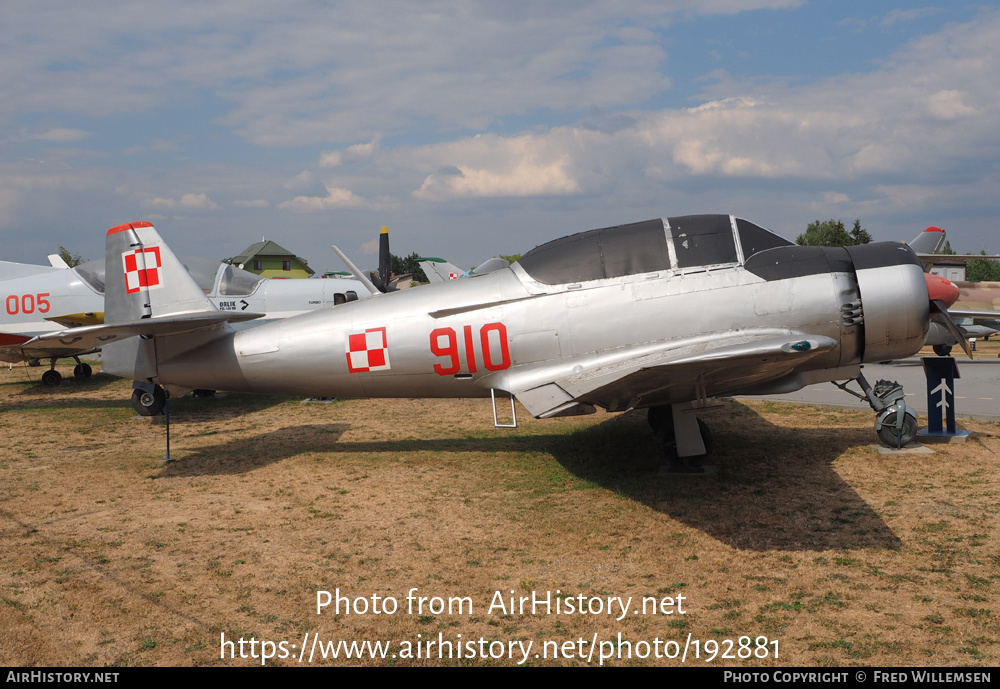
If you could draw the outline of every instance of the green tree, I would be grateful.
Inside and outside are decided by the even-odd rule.
[[[969,282],[1000,281],[1000,262],[993,260],[982,258],[973,258],[966,261],[966,278]]]
[[[87,259],[82,257],[80,253],[71,253],[68,249],[61,245],[60,244],[58,254],[67,265],[71,267],[77,266],[86,261]]]
[[[871,243],[872,238],[869,232],[861,227],[860,219],[855,219],[851,232],[849,233],[852,240],[852,245],[859,245]]]
[[[513,254],[509,255],[499,254],[499,258],[506,260],[512,264],[521,258],[521,254]]]
[[[419,264],[418,260],[419,254],[415,252],[405,257],[400,257],[390,253],[390,273],[397,275],[401,275],[409,273],[413,273],[413,280],[419,282],[428,282],[427,278]]]
[[[950,240],[946,240],[943,246],[938,253],[942,255],[955,255],[956,253],[952,248],[950,244]]]
[[[808,225],[805,232],[796,238],[796,243],[805,246],[817,246],[840,247],[871,243],[872,239],[871,235],[862,227],[859,219],[855,219],[853,229],[848,233],[843,222],[838,220],[831,219],[823,222],[816,220]]]

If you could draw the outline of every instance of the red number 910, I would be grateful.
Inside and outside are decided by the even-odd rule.
[[[433,370],[441,376],[452,375],[461,371],[461,357],[463,353],[469,374],[478,371],[472,325],[466,325],[463,329],[463,342],[460,348],[458,335],[454,329],[449,327],[434,329],[430,335],[430,350],[435,356],[448,359],[446,364],[438,363],[433,366]],[[482,357],[482,364],[489,372],[507,369],[510,365],[510,358],[506,327],[503,323],[487,323],[480,329],[479,336]]]

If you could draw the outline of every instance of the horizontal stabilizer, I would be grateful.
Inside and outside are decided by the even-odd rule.
[[[22,345],[22,349],[30,356],[30,352],[45,352],[36,356],[50,356],[63,352],[76,352],[82,349],[91,349],[133,337],[152,337],[181,334],[211,327],[224,322],[240,322],[260,318],[265,314],[210,311],[199,312],[141,319],[109,325],[98,325],[67,329],[35,337]]]

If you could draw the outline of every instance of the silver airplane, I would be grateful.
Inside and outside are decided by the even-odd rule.
[[[857,383],[876,413],[875,427],[880,440],[895,447],[908,443],[916,433],[916,413],[905,404],[901,387],[884,381],[869,385],[860,365],[911,356],[922,347],[931,318],[949,320],[939,297],[948,281],[924,274],[920,261],[906,244],[891,242],[843,248],[799,247],[753,223],[725,214],[658,219],[579,233],[538,246],[509,267],[480,276],[392,293],[239,331],[229,324],[254,314],[218,311],[199,289],[149,222],[124,225],[108,230],[105,324],[68,330],[38,339],[75,346],[104,342],[104,371],[176,392],[205,387],[231,391],[343,397],[492,397],[495,424],[499,391],[539,418],[647,408],[650,422],[672,460],[695,465],[711,448],[710,434],[695,412],[714,396],[785,393],[819,381]]]

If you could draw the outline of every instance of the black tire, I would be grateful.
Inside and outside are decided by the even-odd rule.
[[[673,420],[672,409],[670,405],[663,405],[648,408],[647,415],[647,420],[654,433],[660,436],[672,435],[673,431]]]
[[[61,383],[62,377],[60,373],[53,369],[49,369],[42,374],[41,381],[44,385],[52,387],[57,386]]]
[[[888,415],[883,422],[881,429],[878,430],[878,435],[881,442],[887,446],[894,449],[904,447],[914,440],[917,434],[917,422],[912,416],[904,415],[903,426],[898,434],[895,426],[897,417],[895,412]]]
[[[952,349],[952,345],[940,344],[931,346],[934,352],[937,356],[947,357],[945,356],[950,356]]]
[[[92,374],[92,368],[89,364],[85,363],[79,363],[74,368],[74,377],[80,379],[84,379],[89,378]]]
[[[134,389],[131,398],[132,406],[139,415],[144,416],[154,416],[160,414],[163,410],[166,401],[166,397],[165,393],[161,387],[157,385],[151,393],[140,389]]]
[[[41,365],[41,363],[40,359],[36,358],[32,358],[28,360],[28,365],[31,367],[37,367]]]
[[[698,419],[699,428],[706,451],[704,455],[699,456],[697,459],[704,460],[712,455],[714,448],[714,439],[710,428],[700,419]]]

